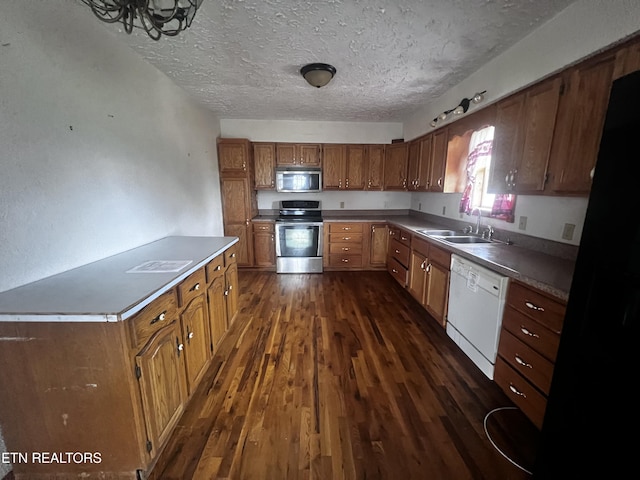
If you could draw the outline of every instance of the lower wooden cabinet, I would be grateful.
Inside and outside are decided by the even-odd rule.
[[[325,270],[369,270],[386,269],[388,230],[386,223],[352,222],[324,222],[324,238],[323,261]]]
[[[254,259],[254,266],[258,267],[275,268],[276,261],[275,252],[275,225],[273,221],[254,221],[252,223],[253,227]]]
[[[386,268],[386,262],[389,237],[389,228],[387,224],[381,223],[371,223],[369,230],[369,258],[368,263],[371,269],[382,269]]]
[[[0,350],[0,405],[16,415],[2,419],[7,442],[14,451],[29,452],[34,450],[51,452],[72,451],[101,452],[100,464],[66,464],[62,470],[55,464],[16,464],[13,469],[16,476],[35,480],[53,478],[61,479],[144,478],[164,446],[210,363],[213,347],[217,346],[235,317],[238,308],[237,247],[233,245],[178,285],[165,292],[130,318],[117,322],[84,322],[62,321],[38,322],[0,322],[0,336],[5,339]]]
[[[402,287],[407,287],[409,279],[410,255],[411,235],[409,232],[394,226],[389,227],[387,265],[387,269],[392,276],[399,282]]]
[[[411,244],[408,290],[430,314],[434,318],[444,327],[446,322],[450,269],[450,253],[420,237],[414,235]]]
[[[508,291],[498,350],[498,354],[494,376],[495,380],[509,397],[538,428],[542,427],[546,405],[546,401],[549,390],[565,312],[565,303],[545,293],[512,279]]]

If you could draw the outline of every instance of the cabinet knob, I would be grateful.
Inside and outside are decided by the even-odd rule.
[[[191,291],[198,291],[200,288],[200,283],[196,283],[191,289]]]
[[[397,249],[394,250],[396,254],[400,254],[400,251]]]
[[[221,266],[219,264],[217,267],[216,265],[215,271],[219,271],[221,270]]]
[[[188,335],[188,339],[192,339],[194,336],[194,332],[189,332]]]
[[[164,321],[166,318],[166,311],[164,311],[161,313],[156,317],[151,320],[150,324],[154,324],[160,321]]]
[[[229,294],[229,290],[225,290],[224,293],[225,296],[228,296]]]
[[[346,252],[346,251],[350,251],[350,248],[348,247],[342,247],[342,250]]]
[[[344,263],[348,263],[349,261],[349,259],[342,259],[340,260]]]
[[[230,256],[230,258],[234,258],[238,255],[236,253],[232,253]]]

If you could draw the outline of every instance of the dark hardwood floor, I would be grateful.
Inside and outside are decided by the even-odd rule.
[[[265,272],[241,271],[239,275],[241,296],[239,314],[152,473],[150,479],[343,479],[526,479],[530,476],[498,453],[485,434],[484,419],[491,410],[512,404],[495,384],[484,376],[447,336],[443,329],[385,272],[343,272],[277,275]],[[486,422],[494,442],[525,467],[534,460],[537,432],[518,410],[500,410]]]

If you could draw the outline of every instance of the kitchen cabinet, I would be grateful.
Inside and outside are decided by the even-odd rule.
[[[363,261],[365,248],[364,241],[364,233],[367,224],[363,222],[324,222],[325,250],[323,257],[325,266],[327,270],[361,270],[364,265]]]
[[[541,193],[545,188],[549,158],[562,82],[561,77],[554,77],[514,95],[498,103],[496,113],[494,140],[488,191],[495,193]]]
[[[321,144],[311,143],[276,143],[276,166],[284,166],[321,167],[322,150]]]
[[[408,148],[408,143],[401,142],[387,145],[385,149],[384,186],[384,190],[407,190]]]
[[[538,428],[542,426],[546,405],[564,318],[566,303],[548,294],[512,279],[508,290],[500,337],[494,379],[506,394]]]
[[[218,154],[220,165],[220,179],[224,229],[225,235],[236,236],[240,239],[238,250],[238,265],[243,266],[253,266],[254,261],[253,254],[253,240],[250,220],[258,214],[257,199],[254,182],[252,159],[250,155],[249,141],[245,139],[218,139]],[[228,153],[227,144],[237,145],[242,142],[246,157],[244,161],[245,168],[240,171],[236,170],[223,172],[223,166],[230,161],[224,156]]]
[[[567,70],[563,75],[563,90],[560,100],[549,162],[549,190],[556,193],[588,195],[591,188],[591,180],[597,157],[609,96],[615,62],[615,52],[609,52]]]
[[[229,138],[219,138],[217,145],[218,150],[219,170],[220,175],[233,176],[245,176],[250,170],[250,145],[247,139]]]
[[[207,309],[205,268],[203,267],[192,274],[177,287],[178,299],[180,310],[180,323],[182,334],[182,343],[184,347],[184,358],[186,366],[188,393],[192,394],[205,371],[211,356],[211,345],[209,321]]]
[[[384,186],[385,145],[381,144],[372,144],[365,147],[366,167],[367,177],[366,190],[382,190]]]
[[[387,224],[383,223],[373,223],[369,225],[369,260],[368,264],[371,269],[386,268],[387,253],[389,237],[389,228]]]
[[[271,221],[254,221],[252,222],[253,228],[254,254],[254,266],[260,267],[275,268],[276,259],[275,258],[275,224]]]
[[[275,190],[275,176],[276,144],[272,142],[252,142],[254,169],[254,188],[257,190]]]
[[[408,276],[410,261],[410,256],[411,234],[406,230],[393,226],[389,226],[389,233],[388,251],[387,262],[387,270],[398,283],[404,288],[408,285]]]
[[[407,173],[409,182],[408,189],[412,191],[427,191],[429,184],[429,172],[431,165],[432,136],[428,135],[415,140],[409,143],[408,152],[408,162]]]
[[[351,144],[323,144],[323,188],[327,190],[335,189],[356,190],[364,190],[366,183],[366,147],[363,145]]]
[[[411,254],[410,258],[408,290],[438,323],[446,327],[446,315],[448,296],[450,253],[418,236],[414,235],[411,242]]]
[[[430,158],[431,162],[428,175],[428,190],[434,192],[443,192],[444,186],[447,157],[448,139],[448,127],[445,127],[434,132],[432,135],[431,147],[432,147]]]

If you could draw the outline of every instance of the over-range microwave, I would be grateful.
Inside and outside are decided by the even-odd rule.
[[[320,168],[288,167],[287,168],[279,167],[275,170],[276,176],[276,192],[318,192],[322,191],[322,172]]]

